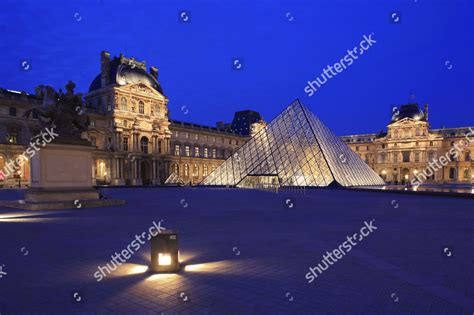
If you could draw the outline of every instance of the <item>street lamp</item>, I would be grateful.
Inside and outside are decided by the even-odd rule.
[[[150,243],[151,245],[151,271],[161,273],[166,272],[177,272],[179,269],[179,257],[178,234],[176,231],[166,230],[156,235],[151,237]]]

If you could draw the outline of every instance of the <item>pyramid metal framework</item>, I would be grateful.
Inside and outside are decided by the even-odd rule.
[[[354,152],[337,136],[333,133],[307,108],[297,99],[264,128],[255,135],[214,171],[202,181],[201,185],[212,185],[216,186],[227,185],[241,185],[251,178],[277,178],[279,186],[328,186],[336,183],[344,187],[353,186],[384,185],[384,181]]]
[[[166,179],[164,184],[167,185],[184,185],[184,181],[181,178],[177,173],[174,172]]]

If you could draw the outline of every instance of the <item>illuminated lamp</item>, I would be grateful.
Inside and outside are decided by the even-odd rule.
[[[178,234],[176,231],[166,230],[156,235],[151,237],[150,243],[151,245],[151,271],[160,273],[164,273],[177,272],[179,269],[179,257]]]

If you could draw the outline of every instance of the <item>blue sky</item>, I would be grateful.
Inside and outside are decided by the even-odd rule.
[[[172,118],[204,124],[213,124],[217,121],[230,121],[237,110],[255,109],[269,121],[294,99],[299,98],[339,135],[376,132],[385,127],[389,120],[391,106],[409,102],[412,92],[417,103],[430,105],[430,121],[433,128],[474,126],[474,42],[473,0],[386,0],[310,0],[306,1],[242,0],[144,1],[140,0],[42,1],[3,0],[0,5],[0,55],[0,87],[33,93],[36,85],[45,84],[60,88],[70,79],[77,83],[77,92],[87,92],[90,83],[100,70],[100,51],[107,50],[113,55],[133,56],[159,68],[159,80],[168,98]],[[337,62],[366,35],[372,33],[377,42],[352,65],[330,80],[310,98],[304,91],[308,80],[314,80],[327,65]],[[234,70],[231,63],[234,58],[242,59],[242,70]],[[178,19],[181,11],[189,12],[189,23],[183,23]],[[393,11],[400,15],[400,23],[391,23],[390,16]],[[27,60],[31,65],[29,71],[22,71],[21,60]]]

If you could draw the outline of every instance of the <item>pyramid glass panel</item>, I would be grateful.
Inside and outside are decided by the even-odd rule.
[[[354,152],[322,123],[314,114],[297,100],[255,135],[213,172],[203,180],[202,185],[229,185],[241,187],[247,187],[253,183],[258,186],[271,181],[273,186],[278,179],[278,186],[326,186],[336,183],[342,186],[382,185],[384,181]]]

